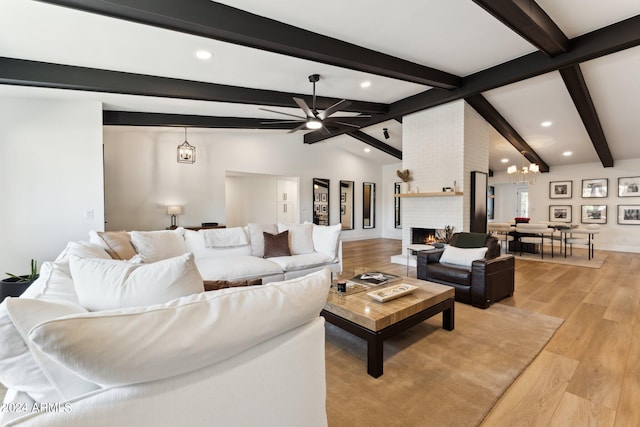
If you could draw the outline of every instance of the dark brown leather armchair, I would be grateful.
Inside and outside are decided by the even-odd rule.
[[[468,243],[471,236],[476,241],[483,241],[482,236],[487,236],[484,245],[488,248],[484,259],[473,261],[470,269],[465,267],[449,264],[440,263],[439,261],[445,249],[417,253],[417,278],[455,287],[455,300],[481,308],[487,308],[493,303],[514,294],[515,259],[513,255],[501,255],[499,242],[495,237],[473,233],[455,233],[448,244],[459,247],[458,240]],[[474,247],[482,247],[479,244]],[[462,247],[473,247],[466,245]]]

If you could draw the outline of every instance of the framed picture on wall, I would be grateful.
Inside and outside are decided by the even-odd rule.
[[[608,178],[603,178],[601,179],[592,179],[582,180],[582,198],[603,198],[607,197],[608,191]]]
[[[549,205],[549,221],[556,222],[563,222],[572,223],[572,205]]]
[[[572,181],[553,181],[549,183],[549,198],[554,199],[568,199],[572,198]]]
[[[618,219],[617,222],[619,224],[640,225],[640,205],[618,205],[618,211],[617,215]]]
[[[622,177],[618,178],[618,197],[640,197],[640,175],[635,177]]]
[[[581,222],[589,224],[606,224],[607,220],[607,205],[581,205]]]

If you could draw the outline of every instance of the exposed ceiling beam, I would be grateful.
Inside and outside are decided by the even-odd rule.
[[[120,126],[153,126],[176,127],[222,128],[233,129],[291,129],[298,125],[295,123],[284,123],[280,120],[237,117],[217,117],[193,115],[170,114],[118,111],[103,111],[103,125]]]
[[[549,56],[555,56],[569,51],[569,40],[557,25],[535,1],[531,0],[472,0],[478,5],[484,9],[496,18]]]
[[[49,63],[12,58],[0,57],[0,84],[30,86],[100,92],[199,100],[205,101],[239,103],[283,107],[299,108],[292,97],[303,98],[311,102],[311,97],[307,95],[248,88],[210,83],[98,69]],[[388,111],[388,105],[363,101],[351,100],[351,104],[341,111],[355,112],[369,114],[380,114]],[[316,102],[319,109],[326,109],[341,99],[317,96]]]
[[[640,45],[640,15],[622,21],[575,38],[569,41],[572,48],[569,52],[552,57],[538,51],[465,77],[463,86],[457,90],[447,91],[436,89],[432,89],[390,104],[389,113],[374,117],[362,127],[370,126],[381,122],[468,97],[503,86],[570,66]],[[304,143],[314,143],[329,138],[314,132],[304,135]],[[330,136],[335,136],[348,131],[341,131]]]
[[[604,167],[614,167],[614,161],[597,113],[579,65],[575,65],[560,70],[561,75],[572,99],[589,135],[595,149]]]
[[[401,160],[402,158],[402,151],[395,148],[365,133],[359,130],[355,130],[346,134],[360,141],[386,153]]]
[[[549,167],[508,122],[482,95],[479,94],[465,98],[466,101],[492,126],[515,148],[525,156],[530,162],[538,164],[541,172],[549,172]]]
[[[463,80],[458,76],[358,46],[336,39],[253,14],[219,3],[203,0],[154,0],[39,0],[45,3],[54,4],[103,15],[245,46],[351,69],[445,89],[459,88]]]

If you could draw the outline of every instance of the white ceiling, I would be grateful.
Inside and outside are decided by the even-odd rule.
[[[0,0],[0,56],[81,66],[296,93],[311,93],[308,74],[319,73],[322,77],[317,87],[317,95],[389,103],[431,89],[425,86],[157,28],[33,1],[21,0]],[[296,0],[234,0],[221,3],[457,75],[465,76],[535,51],[534,47],[470,0],[406,0],[402,2],[359,0],[326,0],[321,4]],[[558,72],[554,72],[493,90],[483,94],[549,166],[600,161]],[[614,159],[640,158],[640,144],[635,143],[640,131],[640,121],[635,117],[640,105],[640,48],[636,47],[585,63],[581,67]],[[0,96],[58,97],[92,99],[102,102],[105,109],[116,110],[239,117],[282,118],[278,115],[259,110],[259,106],[40,88],[0,85]],[[620,0],[605,2],[598,0],[537,0],[539,4],[570,39],[640,13],[640,0]],[[510,163],[520,163],[521,155],[496,132],[491,144],[490,169],[502,170],[501,158],[508,158]],[[362,131],[401,150],[401,124],[391,120]],[[369,155],[381,163],[395,163],[398,159],[373,149],[374,153],[362,154],[366,145],[347,136],[340,136],[326,142],[361,155]],[[202,62],[193,55],[198,49],[207,49],[214,56]],[[300,114],[300,110],[274,107],[278,111]],[[539,125],[544,120],[553,121],[552,127],[544,128]],[[389,128],[390,139],[385,141],[381,130]],[[371,81],[370,88],[361,89],[360,82]],[[561,155],[567,150],[574,152],[570,158]]]

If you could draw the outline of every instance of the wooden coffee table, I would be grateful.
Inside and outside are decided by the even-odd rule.
[[[455,292],[453,287],[402,276],[401,279],[384,285],[373,287],[358,293],[343,295],[330,291],[325,307],[320,314],[329,322],[367,341],[367,373],[376,378],[383,374],[383,341],[404,331],[439,313],[443,314],[442,327],[449,331],[454,330],[454,296]],[[382,303],[376,301],[366,294],[370,291],[387,287],[400,283],[404,283],[420,287],[410,294]]]

